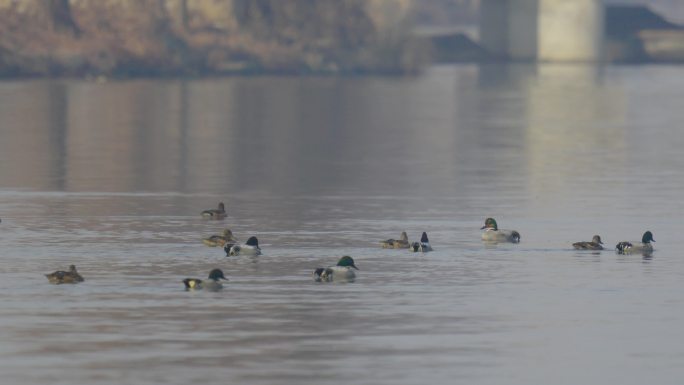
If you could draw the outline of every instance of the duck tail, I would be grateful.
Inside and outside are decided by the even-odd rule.
[[[619,242],[615,247],[618,252],[623,253],[630,249],[632,246],[633,245],[629,242]]]
[[[511,238],[514,243],[519,243],[521,238],[519,233],[517,231],[513,231],[511,237]]]

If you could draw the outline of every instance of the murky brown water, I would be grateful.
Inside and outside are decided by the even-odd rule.
[[[683,67],[659,66],[595,68],[551,65],[538,67],[438,67],[417,78],[235,78],[186,81],[136,81],[99,84],[77,81],[21,81],[0,83],[0,373],[3,384],[184,384],[198,382],[266,384],[386,384],[681,383],[684,351],[678,338],[684,315],[684,260],[679,252],[684,204]],[[646,229],[654,232],[656,251],[651,257],[575,252],[569,244],[600,234],[609,247],[624,239],[638,240]],[[242,240],[258,235],[264,256],[226,258],[222,249],[203,246],[200,239],[228,227]],[[331,264],[344,254],[353,256],[361,270],[352,284],[314,284],[311,269]],[[478,230],[487,215],[496,217],[501,227],[517,229],[522,235],[521,245],[484,246]],[[404,229],[413,241],[426,230],[436,251],[425,255],[378,248],[378,241],[397,236]],[[230,280],[223,293],[185,292],[180,281],[187,276],[204,277],[214,266],[222,268]],[[87,281],[78,285],[50,286],[42,274],[76,264]],[[226,201],[229,214],[225,221],[203,221],[198,212]]]

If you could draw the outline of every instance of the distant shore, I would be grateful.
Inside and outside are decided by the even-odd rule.
[[[111,0],[107,1],[29,0],[18,2],[0,0],[0,76],[45,76],[116,77],[275,73],[279,74],[400,73],[410,72],[419,67],[420,52],[407,33],[401,11],[392,18],[384,17],[383,0],[360,1],[356,0],[281,1],[275,0],[234,0],[219,2],[198,2],[186,0],[148,1]],[[393,0],[392,6],[401,10],[405,0]]]
[[[318,0],[314,3],[302,0],[229,0],[221,2],[200,2],[187,0],[134,1],[130,0],[24,0],[20,2],[0,0],[0,77],[77,77],[97,80],[110,78],[273,74],[278,75],[354,75],[377,74],[388,75],[416,73],[431,63],[485,62],[495,60],[469,35],[454,30],[430,34],[416,33],[409,21],[410,0]],[[684,63],[684,29],[643,6],[607,6],[606,12],[605,62],[646,63],[656,62]]]

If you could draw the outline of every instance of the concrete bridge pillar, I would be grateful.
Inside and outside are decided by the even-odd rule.
[[[593,62],[601,60],[603,33],[603,5],[601,0],[481,0],[480,40],[482,45],[495,56],[515,60],[566,61],[584,61]]]

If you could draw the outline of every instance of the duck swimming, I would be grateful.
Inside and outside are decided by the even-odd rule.
[[[209,272],[208,280],[204,280],[193,278],[187,278],[182,281],[184,284],[186,290],[197,290],[218,291],[222,290],[223,286],[219,280],[228,280],[225,277],[223,272],[219,269],[214,269]]]
[[[620,242],[615,246],[616,252],[620,254],[635,253],[649,253],[653,251],[653,247],[651,242],[655,242],[652,235],[651,231],[647,231],[643,234],[641,242],[634,242],[624,241]]]
[[[222,219],[226,217],[226,215],[225,206],[223,202],[220,202],[217,209],[210,209],[202,211],[201,215],[205,218],[210,219]]]
[[[349,256],[342,256],[336,265],[325,268],[318,268],[314,270],[313,277],[316,282],[352,281],[356,278],[356,274],[352,269],[360,270],[355,265],[353,258]]]
[[[85,281],[84,279],[77,271],[75,265],[69,265],[69,271],[56,271],[49,274],[45,274],[50,283],[55,284],[74,284]]]
[[[498,229],[497,221],[493,218],[487,218],[484,225],[480,230],[485,230],[482,234],[482,240],[488,242],[503,242],[520,243],[520,235],[517,231],[513,230],[508,230]]]
[[[420,242],[413,242],[410,246],[410,250],[414,252],[428,252],[433,250],[429,242],[426,232],[423,232],[421,238]]]
[[[233,235],[231,229],[226,229],[223,231],[223,235],[213,235],[207,238],[205,238],[201,241],[206,245],[211,247],[224,246],[228,242],[232,242],[234,245],[237,241]]]
[[[258,240],[254,235],[247,240],[245,244],[241,245],[233,245],[228,251],[228,255],[231,256],[245,255],[250,256],[256,256],[261,255],[261,250],[258,244]]]
[[[391,239],[389,239],[381,242],[381,244],[382,248],[399,249],[409,248],[409,244],[408,237],[406,233],[407,232],[402,232],[399,240]]]
[[[603,250],[601,238],[599,235],[594,235],[592,239],[593,240],[589,242],[585,241],[573,243],[573,247],[576,249],[581,250]]]

